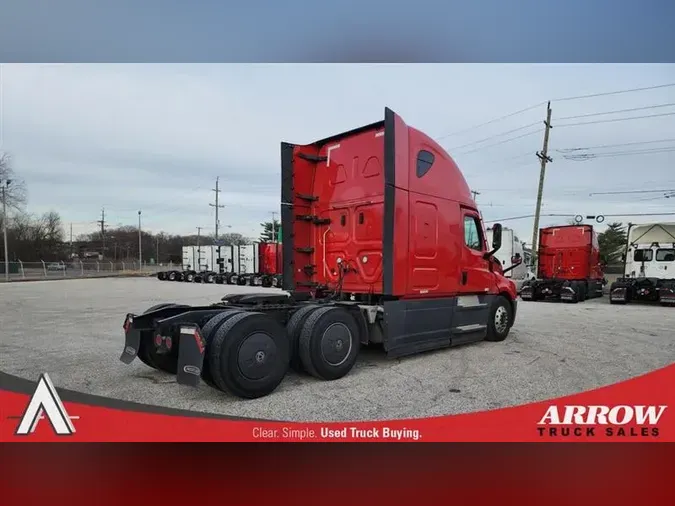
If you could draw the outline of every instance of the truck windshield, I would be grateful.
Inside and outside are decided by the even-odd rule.
[[[637,262],[649,262],[652,260],[653,256],[653,251],[650,249],[636,249],[634,253],[634,261]]]
[[[656,261],[671,262],[675,261],[675,249],[658,249],[656,253]]]

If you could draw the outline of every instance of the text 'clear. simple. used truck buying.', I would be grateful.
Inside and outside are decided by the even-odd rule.
[[[148,366],[175,373],[180,384],[198,385],[200,380],[245,399],[269,395],[279,384],[290,367],[328,381],[341,378],[353,368],[361,344],[381,344],[389,358],[483,340],[503,341],[513,325],[517,307],[515,283],[503,276],[501,266],[492,256],[501,244],[501,225],[493,226],[492,251],[488,250],[485,228],[462,173],[448,154],[433,139],[407,124],[391,110],[386,108],[384,120],[307,145],[281,144],[281,200],[284,292],[227,296],[213,305],[190,307],[173,303],[156,306],[141,314],[128,314],[124,320],[125,347],[120,359],[128,364],[137,356]]]

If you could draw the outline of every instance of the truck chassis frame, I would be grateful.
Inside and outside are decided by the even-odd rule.
[[[215,304],[204,306],[189,306],[171,303],[157,305],[139,315],[127,314],[124,321],[125,346],[119,360],[129,365],[137,357],[148,366],[177,376],[178,383],[195,386],[202,380],[209,385],[243,398],[255,398],[270,394],[280,384],[289,368],[329,381],[344,377],[354,367],[361,344],[382,343],[388,357],[398,357],[485,340],[501,341],[506,338],[515,319],[517,303],[502,296],[480,295],[468,297],[474,301],[469,305],[462,303],[461,297],[452,299],[454,306],[444,299],[429,307],[429,301],[419,301],[420,309],[414,308],[415,301],[390,301],[377,305],[348,300],[337,300],[328,296],[316,298],[304,293],[256,293],[228,295]],[[419,309],[438,317],[452,313],[453,328],[438,329],[431,335],[422,328],[411,328],[404,315],[415,316]],[[488,317],[488,325],[479,325],[476,321],[484,321]]]
[[[649,278],[638,278],[622,277],[613,282],[610,287],[610,292],[609,299],[611,304],[626,304],[632,302],[646,302],[659,303],[663,306],[668,306],[675,307],[675,279]]]
[[[554,279],[535,279],[523,283],[520,293],[520,299],[530,301],[553,300],[558,300],[568,303],[575,303],[584,301],[588,299],[602,297],[604,280],[576,280]]]

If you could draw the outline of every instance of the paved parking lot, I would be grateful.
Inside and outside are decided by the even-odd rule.
[[[111,278],[0,284],[0,370],[36,381],[41,372],[48,372],[56,386],[130,401],[239,416],[285,420],[348,420],[423,417],[505,407],[574,393],[623,380],[675,362],[675,309],[656,306],[610,306],[606,297],[574,305],[520,301],[517,323],[504,343],[482,343],[395,360],[386,359],[381,350],[364,350],[351,374],[332,383],[290,373],[276,391],[265,398],[245,401],[202,385],[198,390],[175,384],[175,377],[149,369],[137,360],[128,367],[118,360],[123,347],[122,323],[125,312],[140,312],[159,302],[210,303],[233,291],[258,291],[254,288],[165,282],[150,278]]]

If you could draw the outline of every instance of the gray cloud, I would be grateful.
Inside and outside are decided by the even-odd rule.
[[[564,149],[675,138],[675,116],[567,127],[562,124],[635,115],[675,112],[675,108],[568,120],[563,117],[675,102],[675,88],[563,102],[555,98],[675,82],[675,65],[268,65],[3,65],[3,147],[13,155],[16,171],[27,180],[31,211],[54,209],[83,229],[94,226],[104,205],[112,223],[135,224],[139,207],[148,228],[187,233],[199,226],[213,227],[212,190],[216,176],[220,176],[225,207],[221,221],[243,233],[256,234],[257,224],[279,209],[279,142],[307,142],[380,119],[385,105],[394,108],[408,123],[441,140],[460,165],[471,187],[481,192],[479,199],[486,220],[533,213],[539,172],[535,152],[541,148],[541,127],[545,105],[469,132],[446,135],[552,98],[554,128],[551,134],[551,155],[554,159],[547,172],[544,212],[579,214],[671,211],[666,199],[636,202],[613,196],[588,196],[592,191],[662,187],[675,184],[675,152],[599,158],[584,162],[567,159]],[[474,142],[530,124],[534,134],[494,146],[530,130],[522,130],[480,143]],[[529,240],[532,220],[508,223]],[[560,222],[561,218],[543,218],[542,225]],[[631,148],[610,148],[593,152],[624,151]]]

